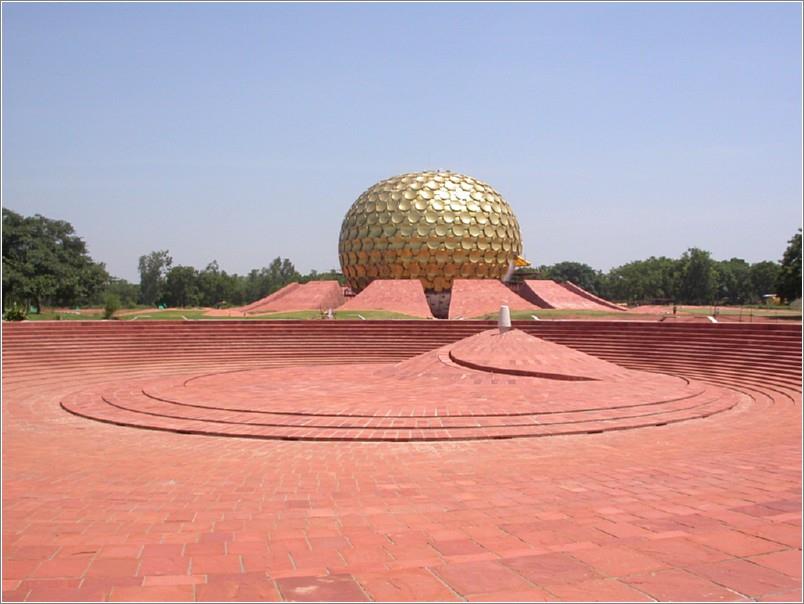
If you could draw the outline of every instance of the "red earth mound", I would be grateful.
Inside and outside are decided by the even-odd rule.
[[[538,310],[539,308],[515,293],[499,281],[491,279],[456,279],[453,283],[449,311],[449,319],[459,318],[468,319],[499,311],[501,305],[507,305],[512,310]]]
[[[545,308],[579,310],[622,310],[621,308],[605,301],[606,303],[593,299],[591,294],[583,295],[567,287],[563,284],[550,280],[525,280],[523,284],[524,291],[523,296],[536,300]]]
[[[339,310],[381,310],[400,313],[421,318],[432,318],[432,314],[426,298],[421,283],[418,279],[412,279],[406,280],[400,279],[398,280],[374,280],[361,292],[341,306]]]
[[[338,308],[344,303],[343,288],[337,281],[331,280],[324,281],[311,281],[303,284],[291,283],[273,294],[253,303],[242,309],[249,314],[258,314],[276,312],[287,312],[307,310],[325,310]]]

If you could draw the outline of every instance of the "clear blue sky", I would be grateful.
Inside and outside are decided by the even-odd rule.
[[[113,274],[136,281],[138,256],[156,249],[170,249],[176,263],[202,267],[215,258],[226,271],[242,273],[282,255],[302,270],[336,268],[340,221],[355,198],[375,181],[407,171],[448,168],[488,181],[508,200],[521,222],[525,256],[536,265],[574,259],[604,269],[651,255],[677,256],[692,245],[710,250],[716,258],[778,259],[802,220],[801,4],[420,4],[410,5],[150,4],[3,4],[3,205],[16,211],[68,220]]]

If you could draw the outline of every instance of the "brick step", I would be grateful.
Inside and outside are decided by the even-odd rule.
[[[93,330],[89,329],[71,330],[53,326],[46,329],[22,331],[3,329],[4,338],[17,339],[32,339],[46,337],[81,338],[88,337],[120,337],[124,335],[143,337],[152,334],[162,337],[168,335],[200,335],[219,336],[224,335],[254,337],[258,336],[319,337],[323,335],[334,337],[341,335],[387,335],[410,334],[419,335],[426,334],[436,337],[478,333],[488,327],[432,329],[415,326],[408,328],[371,327],[343,329],[247,329],[205,329],[198,327],[161,326],[143,330]],[[770,332],[733,333],[701,332],[680,333],[653,329],[641,331],[622,330],[572,329],[546,329],[523,326],[521,331],[543,337],[595,337],[612,341],[627,340],[635,338],[656,338],[665,341],[694,341],[712,339],[727,341],[745,341],[788,342],[801,340],[800,333]]]
[[[222,331],[305,333],[374,332],[385,330],[400,332],[426,330],[432,333],[476,332],[493,327],[495,323],[491,321],[466,321],[454,322],[424,321],[384,322],[380,321],[296,322],[284,322],[232,321],[218,322],[158,321],[111,323],[69,321],[42,323],[38,322],[3,324],[3,335],[46,333],[55,329],[62,333],[140,333],[144,332],[185,331],[195,333],[205,331],[218,333]],[[800,325],[774,325],[752,326],[728,324],[714,325],[701,324],[687,325],[658,324],[653,322],[552,321],[536,322],[515,322],[514,326],[529,332],[552,333],[594,332],[609,337],[659,333],[681,337],[695,337],[712,334],[721,337],[731,335],[800,338]]]
[[[485,330],[454,330],[441,332],[429,330],[368,330],[311,332],[238,331],[166,330],[161,331],[135,332],[66,333],[55,330],[39,333],[4,333],[4,340],[16,342],[34,342],[52,339],[59,341],[81,341],[89,339],[100,341],[107,339],[115,341],[128,338],[133,340],[170,338],[217,339],[223,338],[238,339],[287,339],[360,338],[399,338],[459,339]],[[676,334],[666,334],[654,332],[647,334],[608,334],[591,331],[585,332],[546,331],[523,329],[525,333],[547,339],[562,339],[568,341],[598,341],[616,344],[637,341],[682,344],[715,343],[752,345],[759,344],[770,346],[791,346],[801,341],[800,337],[775,337],[759,334],[750,337],[740,334],[702,334],[680,337]]]
[[[795,384],[801,382],[801,371],[781,371],[774,367],[749,369],[742,367],[736,367],[729,363],[724,364],[712,363],[686,362],[681,359],[653,360],[649,359],[629,358],[620,357],[605,359],[618,364],[627,365],[637,363],[643,366],[649,366],[659,368],[671,368],[678,371],[690,371],[697,372],[704,371],[710,373],[716,372],[726,375],[741,375],[765,379],[778,379]]]
[[[714,367],[682,367],[670,364],[660,365],[635,361],[624,365],[634,369],[669,373],[682,375],[699,379],[706,379],[713,382],[731,384],[751,384],[763,386],[768,388],[779,387],[800,392],[801,380],[785,380],[776,378],[772,375],[758,373],[754,375],[748,375],[743,372],[726,372]]]
[[[216,421],[150,415],[110,405],[99,397],[79,402],[63,401],[61,407],[73,414],[97,421],[136,428],[167,431],[190,434],[286,440],[299,440],[410,441],[473,440],[551,436],[596,433],[608,431],[662,426],[683,421],[705,418],[732,408],[740,401],[736,399],[719,399],[689,408],[674,410],[648,416],[591,419],[570,424],[458,427],[424,429],[420,428],[394,428],[384,429],[356,426],[301,426],[226,424]]]
[[[194,337],[172,335],[130,338],[117,338],[113,336],[71,338],[36,338],[26,341],[16,341],[5,338],[3,349],[36,348],[47,346],[66,346],[107,345],[111,346],[161,343],[166,345],[185,342],[196,344],[234,344],[239,345],[250,344],[281,343],[285,345],[307,345],[311,343],[372,342],[417,342],[439,344],[457,341],[462,333],[455,337],[434,337],[429,334],[410,337],[403,334],[373,335],[366,337],[350,336],[345,334],[325,338],[308,336],[304,337],[295,337],[275,336],[262,338],[252,337],[202,337],[198,334]],[[639,346],[648,346],[663,350],[735,350],[771,354],[776,351],[794,353],[801,355],[800,342],[791,342],[783,345],[759,341],[751,342],[733,342],[717,340],[710,340],[695,342],[685,341],[628,339],[618,342],[595,337],[579,338],[552,337],[542,334],[543,339],[574,347],[594,346],[600,348],[633,348]]]
[[[390,345],[381,345],[376,350],[363,346],[352,347],[324,346],[318,348],[304,347],[263,346],[223,349],[219,346],[211,347],[175,347],[162,350],[147,346],[123,347],[109,351],[101,350],[60,350],[47,353],[47,362],[63,361],[110,360],[117,358],[135,358],[139,356],[152,357],[169,352],[173,355],[188,355],[193,357],[228,358],[253,355],[267,357],[279,355],[306,357],[336,354],[348,356],[372,354],[392,358],[401,358],[418,354],[431,349],[429,345],[415,346],[396,345],[389,353]],[[654,359],[661,363],[669,359],[677,363],[699,364],[709,366],[722,363],[734,368],[749,372],[761,371],[793,376],[801,376],[801,365],[794,362],[781,362],[777,359],[763,360],[753,352],[749,356],[737,355],[723,355],[689,353],[672,355],[643,351],[640,357],[630,350],[601,350],[585,347],[580,351],[614,362],[636,358],[643,360]],[[8,365],[42,357],[42,350],[33,350],[14,351],[14,356],[5,361]]]

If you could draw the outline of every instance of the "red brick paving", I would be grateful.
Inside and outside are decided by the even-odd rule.
[[[633,602],[648,601],[655,601],[650,596],[614,579],[596,579],[568,584],[549,585],[547,588],[554,597],[550,600],[569,601],[599,601],[603,602],[618,601],[629,601]]]
[[[750,601],[750,598],[716,583],[706,578],[679,568],[641,574],[635,574],[621,579],[624,583],[641,592],[659,601],[701,602],[732,601]]]
[[[420,280],[416,279],[402,280],[374,280],[362,291],[342,305],[339,310],[363,311],[368,310],[381,310],[400,313],[413,317],[424,318],[432,318],[432,314]]]
[[[735,392],[679,378],[629,370],[578,351],[515,330],[502,334],[492,329],[387,368],[362,365],[322,367],[312,376],[306,367],[298,370],[231,371],[140,382],[122,382],[75,392],[61,401],[63,408],[77,415],[119,425],[197,434],[295,440],[417,440],[425,441],[550,436],[636,428],[701,418],[730,409],[749,398]],[[634,530],[612,525],[611,530]]]
[[[794,390],[796,345],[788,348],[774,330],[751,341],[749,331],[703,329],[685,336],[693,361],[685,361],[680,345],[659,340],[632,353],[624,348],[600,354],[646,370],[650,366],[739,389],[745,397],[732,409],[707,418],[664,426],[557,438],[396,443],[391,442],[297,442],[195,436],[109,426],[63,413],[57,402],[79,389],[244,368],[243,357],[189,356],[193,341],[184,335],[181,355],[117,362],[107,353],[94,361],[78,351],[60,361],[58,351],[67,344],[38,339],[33,349],[5,336],[3,381],[3,600],[794,600],[801,597],[801,396]],[[716,338],[697,345],[707,353],[695,356],[696,334],[746,334],[721,347]],[[154,328],[140,326],[117,344],[134,360],[132,342]],[[575,345],[590,350],[580,330]],[[604,345],[615,344],[618,332],[611,332]]]

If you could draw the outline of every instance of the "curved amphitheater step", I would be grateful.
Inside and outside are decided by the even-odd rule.
[[[319,368],[313,375],[306,369],[260,369],[201,374],[141,382],[126,381],[75,393],[61,400],[62,408],[76,415],[123,426],[197,434],[291,440],[336,440],[395,441],[466,440],[549,436],[600,432],[657,426],[707,417],[750,401],[749,395],[670,376],[630,370],[565,347],[516,331],[500,334],[492,329],[387,368],[354,364]]]
[[[628,400],[543,397],[525,384],[549,384],[549,380],[455,367],[449,345],[492,327],[490,322],[456,321],[283,323],[191,322],[3,324],[4,574],[3,601],[226,600],[295,599],[323,586],[320,598],[381,601],[607,599],[801,601],[801,326],[683,325],[565,321],[518,324],[525,332],[623,367],[663,381],[661,397],[646,391]],[[461,411],[457,394],[449,409],[400,406],[405,427],[422,422],[489,422],[510,435],[518,421],[584,420],[578,427],[649,420],[651,411],[671,417],[689,412],[681,407],[733,396],[736,405],[705,419],[588,435],[421,443],[315,442],[190,437],[157,430],[127,429],[66,414],[59,401],[119,411],[118,421],[173,421],[177,430],[217,427],[199,418],[275,423],[305,420],[277,406],[278,397],[260,395],[271,372],[292,375],[345,371],[343,364],[359,364],[360,377],[384,382],[389,392],[402,393],[405,384],[460,390],[462,381],[505,390],[500,402],[469,400],[484,417]],[[314,428],[283,427],[297,437],[312,429],[323,437],[331,422],[389,421],[360,415],[371,402],[341,394],[338,409],[310,405]],[[561,382],[567,388],[594,387],[599,381]],[[178,409],[196,414],[192,420],[166,418]],[[414,428],[395,429],[393,439],[411,437]],[[260,427],[244,423],[222,426],[243,432]],[[112,408],[101,396],[136,410]],[[451,428],[415,429],[446,435]],[[242,409],[274,412],[238,414]]]

